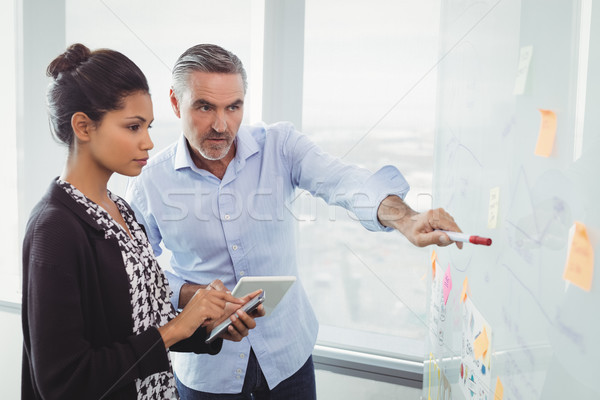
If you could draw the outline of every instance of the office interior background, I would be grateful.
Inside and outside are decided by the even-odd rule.
[[[3,345],[0,360],[0,398],[19,399],[21,354],[20,299],[20,246],[28,215],[51,181],[61,173],[66,151],[51,138],[45,109],[46,65],[69,45],[78,41],[93,49],[104,47],[121,51],[136,62],[149,79],[155,118],[151,132],[156,152],[177,139],[181,130],[169,104],[170,70],[179,54],[196,43],[216,43],[238,55],[247,67],[249,88],[245,105],[245,123],[291,121],[327,152],[375,171],[387,163],[397,166],[412,186],[406,201],[419,212],[431,207],[431,198],[434,134],[440,0],[251,0],[210,1],[182,0],[177,2],[97,0],[3,0],[0,4],[0,52],[4,55],[0,75],[0,115],[4,125],[0,152],[3,222],[0,239],[0,338]],[[318,397],[322,399],[418,399],[421,392],[425,337],[427,330],[425,277],[431,250],[414,247],[399,233],[369,233],[343,209],[334,208],[300,191],[294,206],[299,228],[299,273],[321,324],[315,353]],[[125,178],[114,176],[109,187],[118,194],[124,194]],[[160,258],[161,265],[168,267],[168,253]]]

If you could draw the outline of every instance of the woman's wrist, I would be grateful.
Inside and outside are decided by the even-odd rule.
[[[176,321],[177,317],[166,324],[158,328],[158,330],[161,336],[166,348],[170,347],[181,340],[185,339],[185,336],[179,330]]]

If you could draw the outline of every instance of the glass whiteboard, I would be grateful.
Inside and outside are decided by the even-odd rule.
[[[590,288],[581,287],[564,278],[569,252],[570,231],[577,221],[584,225],[591,248],[597,252],[600,235],[600,212],[595,200],[600,198],[600,78],[600,4],[591,0],[572,1],[510,0],[491,1],[451,0],[442,4],[434,178],[434,206],[448,209],[464,232],[493,238],[492,247],[465,244],[462,250],[452,247],[438,249],[435,273],[429,271],[428,329],[424,373],[423,399],[494,399],[502,391],[504,399],[599,399],[600,395],[596,367],[600,358],[600,317],[600,278],[597,272],[587,279]],[[469,286],[463,297],[465,278]]]

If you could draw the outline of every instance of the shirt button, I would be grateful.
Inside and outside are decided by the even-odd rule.
[[[240,377],[242,376],[238,375],[235,377],[239,380],[242,378]]]
[[[224,217],[225,220],[230,220],[230,215],[228,214],[227,213]]]
[[[245,354],[244,353],[240,353],[240,356],[239,357],[243,359],[244,357],[245,359]]]
[[[235,252],[238,248],[238,246],[237,245],[233,245],[232,248]]]
[[[241,276],[244,276],[245,274],[244,270],[243,272],[242,270],[240,273]]]
[[[243,371],[241,369],[237,369],[236,373],[237,372],[239,374]]]

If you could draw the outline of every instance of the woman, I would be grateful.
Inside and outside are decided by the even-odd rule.
[[[148,159],[148,152],[153,146],[148,133],[154,115],[147,82],[143,74],[131,60],[116,51],[100,50],[92,52],[84,45],[75,44],[49,64],[47,73],[52,79],[48,93],[49,118],[55,137],[69,147],[66,167],[34,209],[27,226],[23,249],[23,292],[22,315],[24,342],[22,399],[165,399],[178,398],[167,350],[218,353],[223,339],[205,345],[206,327],[224,319],[227,301],[235,309],[250,298],[236,299],[227,292],[215,290],[200,290],[177,317],[171,302],[167,281],[156,262],[142,226],[138,225],[128,204],[107,190],[107,182],[114,172],[130,176],[138,175]],[[225,338],[240,341],[255,324],[253,318],[239,311]]]

